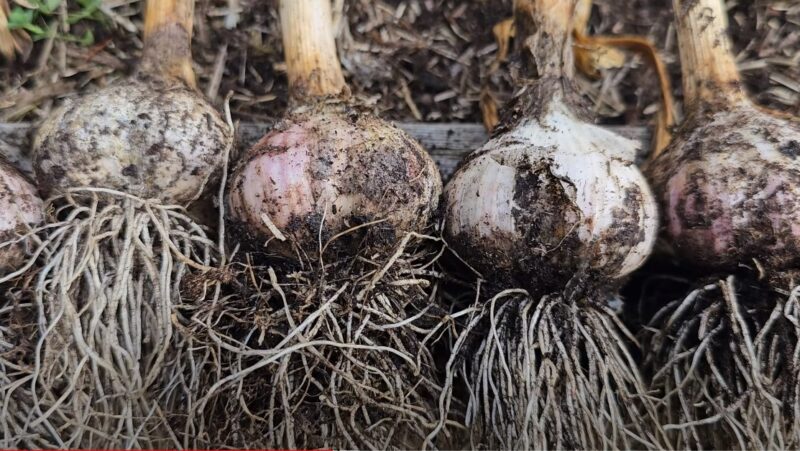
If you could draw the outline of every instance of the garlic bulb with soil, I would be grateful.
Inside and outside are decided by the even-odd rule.
[[[198,366],[186,376],[210,387],[196,390],[198,412],[191,421],[195,428],[214,427],[211,446],[285,448],[418,449],[436,419],[435,400],[441,388],[426,335],[437,333],[443,313],[432,301],[440,274],[432,269],[442,252],[441,241],[427,235],[442,190],[438,170],[423,148],[401,130],[368,113],[355,99],[350,99],[336,52],[330,0],[282,0],[279,7],[290,92],[290,110],[271,132],[245,153],[231,176],[226,212],[237,244],[242,244],[234,294],[223,302],[207,301],[196,307],[192,336],[199,354],[192,359]],[[218,339],[227,344],[217,351]]]
[[[726,10],[720,0],[674,1],[684,78],[684,98],[686,118],[676,134],[673,144],[649,163],[647,171],[663,207],[663,218],[670,241],[685,263],[714,269],[733,268],[740,263],[750,264],[754,258],[770,269],[785,269],[800,264],[800,163],[800,120],[757,107],[747,97],[732,54],[727,32]]]
[[[233,138],[228,126],[218,112],[195,88],[195,81],[191,66],[191,24],[193,7],[190,2],[175,0],[147,1],[148,17],[154,18],[145,24],[145,51],[137,75],[93,93],[68,100],[41,125],[34,139],[33,149],[34,169],[42,191],[47,195],[62,194],[71,188],[82,187],[107,188],[147,199],[158,199],[165,203],[185,206],[199,197],[207,184],[220,170],[224,150],[231,144]]]
[[[637,144],[589,123],[574,86],[571,28],[575,0],[516,0],[515,13],[521,57],[531,63],[535,80],[524,80],[522,89],[492,138],[466,159],[445,188],[445,238],[462,259],[490,281],[488,288],[476,280],[473,305],[452,317],[470,314],[452,344],[440,406],[440,425],[428,436],[432,441],[446,428],[446,417],[455,393],[455,379],[463,380],[471,444],[492,449],[537,449],[660,448],[664,436],[630,350],[630,333],[609,306],[621,281],[648,258],[657,232],[657,205],[634,161]]]
[[[334,236],[351,228],[378,221],[365,229],[367,237],[354,232],[337,240],[335,248],[341,250],[346,242],[349,252],[354,252],[364,241],[378,247],[391,246],[408,232],[419,231],[426,227],[436,209],[442,185],[435,164],[421,146],[400,129],[366,113],[357,112],[357,108],[323,103],[306,109],[300,108],[287,115],[272,132],[250,149],[235,174],[229,198],[230,214],[254,236],[251,240],[260,247],[268,238],[274,238],[272,226],[288,239],[285,245],[274,239],[269,245],[288,256],[294,255],[293,244],[313,256]]]
[[[648,162],[645,170],[661,203],[666,235],[683,267],[703,269],[705,278],[656,277],[638,308],[648,326],[642,329],[645,368],[651,375],[651,392],[660,399],[662,421],[675,426],[669,430],[670,446],[679,448],[750,449],[797,448],[800,444],[800,393],[798,389],[797,345],[800,338],[800,314],[795,281],[800,258],[800,123],[796,118],[759,108],[747,98],[727,36],[727,11],[723,0],[673,0],[682,65],[686,118],[674,135],[673,143]]]
[[[31,418],[9,438],[10,444],[30,436],[46,437],[34,447],[159,448],[178,446],[171,421],[185,415],[186,388],[172,382],[185,363],[179,356],[185,343],[176,326],[179,316],[175,310],[185,280],[208,273],[221,260],[218,246],[185,208],[203,195],[206,186],[219,172],[232,144],[232,128],[196,90],[190,51],[194,4],[192,0],[148,0],[145,12],[145,46],[138,73],[102,90],[64,102],[39,128],[33,142],[34,171],[42,192],[48,196],[46,224],[34,232],[37,247],[27,266],[38,264],[38,272],[25,289],[37,306],[38,344],[33,363],[20,376],[32,381],[13,386],[30,405]],[[12,273],[0,279],[0,283],[20,274]]]
[[[39,197],[36,189],[26,177],[8,163],[0,155],[0,244],[0,275],[10,270],[15,270],[24,260],[24,247],[26,243],[18,241],[19,237],[25,235],[29,228],[34,227],[43,221],[44,209],[42,201]]]
[[[366,112],[356,103],[351,101],[339,64],[334,41],[320,36],[333,36],[329,17],[318,11],[330,11],[324,4],[330,0],[280,2],[283,35],[293,106],[283,120],[266,136],[248,151],[234,173],[229,196],[230,215],[233,221],[254,236],[252,240],[260,248],[268,238],[276,251],[293,256],[298,248],[310,255],[316,255],[332,237],[362,225],[371,224],[363,229],[368,234],[351,233],[336,241],[336,248],[350,254],[366,243],[374,247],[390,246],[407,233],[422,230],[436,210],[441,192],[441,180],[434,162],[419,144],[400,129]],[[285,243],[275,240],[276,236],[288,239]]]
[[[572,82],[571,46],[566,44],[569,37],[551,29],[562,25],[551,22],[554,15],[569,17],[572,1],[558,2],[537,2],[537,8],[550,8],[550,12],[536,12],[544,30],[528,38],[525,44],[538,73],[538,80],[525,86],[514,105],[506,114],[506,120],[487,143],[468,157],[445,188],[446,235],[451,246],[486,276],[542,293],[562,286],[575,274],[596,275],[611,282],[618,281],[640,266],[651,252],[658,229],[656,204],[647,183],[634,162],[638,144],[592,124],[579,106]],[[532,17],[535,11],[529,10],[527,16]]]
[[[71,188],[82,187],[108,188],[148,199],[158,199],[165,203],[185,206],[199,197],[210,180],[220,169],[223,151],[230,143],[232,138],[229,128],[215,108],[205,100],[201,94],[180,79],[141,73],[129,79],[93,93],[66,102],[43,123],[34,139],[34,167],[42,191],[47,195],[62,194]]]

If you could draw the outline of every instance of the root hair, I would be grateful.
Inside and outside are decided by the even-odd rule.
[[[392,256],[343,258],[331,263],[307,263],[295,271],[256,263],[248,256],[237,264],[237,276],[222,290],[219,283],[209,290],[210,298],[202,304],[185,305],[186,330],[192,355],[184,359],[193,363],[182,377],[195,395],[180,426],[181,445],[186,447],[313,448],[393,449],[418,448],[437,420],[435,401],[440,391],[431,346],[424,339],[443,327],[442,315],[434,301],[440,274],[434,266],[441,253],[441,242],[437,238],[411,233],[400,240]]]
[[[754,449],[793,449],[800,446],[800,403],[798,399],[800,356],[800,287],[794,287],[790,292],[755,286],[759,284],[729,276],[691,291],[685,298],[668,303],[655,314],[642,334],[646,351],[645,367],[650,374],[651,384],[662,400],[659,412],[672,446],[677,448]]]
[[[477,301],[470,309],[470,317],[455,340],[447,367],[445,387],[440,398],[440,412],[446,413],[454,399],[454,385],[464,383],[467,396],[466,424],[470,427],[470,446],[506,449],[556,449],[659,448],[663,442],[663,434],[656,421],[655,407],[638,372],[636,362],[626,346],[634,339],[612,310],[607,306],[570,296],[549,295],[533,300],[525,290],[513,289],[500,292],[487,302],[481,299],[478,288]],[[445,427],[442,421],[429,438],[433,439]]]
[[[179,288],[189,271],[209,271],[214,263],[216,245],[183,209],[107,189],[77,188],[49,201],[53,217],[62,219],[46,225],[23,239],[37,239],[38,245],[25,266],[0,280],[2,284],[23,275],[40,262],[30,288],[32,306],[36,312],[38,335],[28,373],[3,390],[5,399],[26,399],[25,420],[16,427],[25,446],[93,447],[158,447],[178,445],[163,415],[170,408],[159,403],[159,385],[166,368],[173,364],[173,305],[179,303]]]

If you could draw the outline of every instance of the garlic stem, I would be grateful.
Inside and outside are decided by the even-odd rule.
[[[332,16],[330,0],[280,0],[280,14],[284,49],[291,94],[296,101],[308,97],[323,97],[344,95],[348,92],[337,54],[332,22]]]
[[[745,97],[735,60],[731,52],[731,44],[727,34],[727,13],[722,0],[672,0],[678,28],[678,35],[683,75],[685,103],[690,106],[700,101],[732,103]]]
[[[576,0],[515,0],[514,7],[516,27],[521,49],[530,53],[536,73],[536,78],[552,78],[573,77],[574,71],[571,29],[572,19],[576,4]]]
[[[191,51],[191,43],[193,26],[194,0],[148,0],[146,5],[144,31],[144,52],[141,66],[142,70],[164,75],[168,75],[182,79],[191,87],[196,87],[195,75],[192,68]]]

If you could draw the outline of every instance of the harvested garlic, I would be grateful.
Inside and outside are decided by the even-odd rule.
[[[107,188],[145,198],[155,198],[165,203],[185,206],[200,197],[207,183],[219,172],[224,152],[233,139],[228,126],[216,109],[195,89],[195,79],[191,67],[192,2],[169,0],[147,1],[144,54],[137,75],[98,91],[67,101],[40,126],[33,143],[34,169],[42,191],[46,195],[62,194],[70,188],[81,187]]]
[[[527,81],[493,138],[467,158],[445,189],[446,213],[446,236],[450,245],[473,266],[487,276],[506,284],[549,290],[562,286],[577,273],[598,275],[611,281],[619,280],[640,266],[650,254],[658,228],[656,204],[647,183],[634,162],[638,144],[588,122],[573,85],[573,65],[570,24],[575,1],[538,0],[516,2],[515,15],[523,36],[522,47],[531,60],[536,81]]]
[[[331,238],[339,236],[336,247],[350,253],[366,242],[370,246],[391,246],[405,233],[419,231],[428,224],[437,207],[441,189],[441,180],[434,162],[420,145],[400,129],[365,112],[350,99],[336,52],[329,0],[287,0],[280,3],[281,22],[293,108],[272,131],[248,151],[233,175],[229,200],[231,219],[248,233],[256,235],[249,241],[261,245],[265,240],[274,238],[269,245],[278,252],[292,257],[298,249],[315,256]],[[368,236],[346,232],[363,225]]]
[[[44,209],[42,200],[38,196],[36,188],[17,170],[0,157],[0,243],[4,243],[0,247],[0,275],[9,270],[16,270],[18,266],[24,259],[24,243],[15,243],[15,237],[26,234],[28,228],[36,225],[42,222],[44,218]]]
[[[727,15],[721,0],[675,0],[673,4],[677,20],[684,84],[685,121],[675,135],[673,143],[648,164],[646,171],[661,202],[666,231],[677,253],[687,263],[712,269],[732,268],[741,263],[749,264],[755,258],[769,269],[786,269],[800,262],[800,125],[796,118],[759,108],[747,98],[733,57],[727,31]]]

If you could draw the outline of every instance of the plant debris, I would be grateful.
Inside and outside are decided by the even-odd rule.
[[[493,34],[494,26],[511,16],[512,0],[338,0],[333,3],[340,55],[353,94],[368,100],[379,115],[391,120],[453,122],[481,122],[481,98],[492,95],[502,106],[513,94],[508,61],[493,71],[500,50]],[[36,42],[27,59],[0,64],[0,121],[38,121],[47,115],[57,99],[103,86],[131,72],[140,54],[143,0],[115,0],[101,3],[102,20],[86,19],[70,24],[63,18],[76,15],[78,1],[67,0],[68,8],[60,8],[48,21],[55,33]],[[233,90],[231,105],[234,118],[252,122],[265,122],[283,116],[288,97],[276,1],[250,0],[198,0],[193,53],[200,88],[218,105],[226,93]],[[800,1],[751,2],[728,0],[730,26],[739,66],[750,92],[761,105],[789,112],[800,112]],[[648,125],[658,110],[659,98],[654,75],[638,57],[629,57],[623,67],[603,69],[598,80],[581,79],[581,89],[595,104],[595,110],[607,124]],[[654,0],[615,1],[595,0],[590,22],[589,34],[641,34],[657,44],[670,70],[676,100],[681,98],[677,46],[669,2]],[[90,29],[94,39],[91,45],[64,36],[81,36]]]

